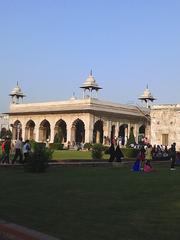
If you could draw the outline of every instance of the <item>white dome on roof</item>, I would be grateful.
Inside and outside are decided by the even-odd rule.
[[[148,86],[147,86],[143,93],[139,98],[139,99],[144,100],[151,100],[151,101],[155,100],[155,99],[148,88]]]
[[[91,71],[88,77],[84,83],[82,84],[81,88],[85,88],[89,89],[88,88],[96,89],[100,89],[102,88],[97,85],[99,84],[97,84],[95,79],[92,75],[92,71]]]
[[[89,75],[85,82],[82,84],[85,86],[98,86],[98,85],[95,80],[93,76],[91,75]]]
[[[11,92],[11,94],[17,94],[21,93],[21,88],[18,86],[16,86]]]
[[[8,95],[12,97],[12,104],[18,104],[19,103],[19,99],[21,99],[23,102],[23,98],[27,95],[24,95],[22,91],[21,90],[21,89],[18,84],[18,81],[16,87],[14,87],[10,94]]]
[[[18,81],[16,87],[14,87],[10,94],[10,96],[25,96],[21,90],[21,89],[18,84]]]

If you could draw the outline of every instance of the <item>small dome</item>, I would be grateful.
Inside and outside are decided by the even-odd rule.
[[[148,86],[147,86],[143,93],[139,98],[141,100],[151,100],[151,101],[155,100],[155,99],[148,88]]]
[[[91,71],[88,77],[84,83],[82,84],[81,88],[85,88],[89,89],[88,88],[96,89],[100,89],[102,88],[97,85],[99,84],[97,84],[95,79],[92,75],[92,71]]]
[[[16,87],[14,87],[10,94],[10,96],[23,96],[21,97],[25,96],[21,90],[21,89],[18,84],[18,81]]]

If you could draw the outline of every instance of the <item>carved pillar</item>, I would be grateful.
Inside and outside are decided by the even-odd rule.
[[[118,140],[119,130],[119,122],[117,122],[115,126],[115,135]]]
[[[36,142],[39,142],[40,138],[39,137],[39,125],[36,125],[34,129],[34,138]]]
[[[55,125],[52,123],[50,123],[50,143],[53,143],[54,142],[55,130]]]
[[[87,122],[86,120],[85,127],[85,142],[88,143],[92,143],[93,141],[93,129],[94,125],[92,116],[90,114]]]

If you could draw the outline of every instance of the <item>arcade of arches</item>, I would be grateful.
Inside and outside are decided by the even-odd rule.
[[[99,119],[99,118],[89,114],[81,114],[81,116],[76,116],[75,114],[70,117],[63,116],[58,119],[52,116],[47,116],[43,119],[35,116],[28,120],[28,116],[16,119],[12,117],[10,126],[12,127],[13,141],[21,137],[25,140],[27,139],[32,140],[39,142],[54,142],[54,138],[60,130],[62,138],[61,142],[65,144],[69,142],[72,144],[76,144],[88,142],[93,143],[98,143],[109,144],[112,139],[118,138],[121,140],[121,144],[125,146],[131,128],[133,128],[135,138],[138,143],[142,137],[147,136],[147,128],[143,122],[135,121],[127,121],[123,120],[119,121],[110,121],[109,119],[103,118]]]

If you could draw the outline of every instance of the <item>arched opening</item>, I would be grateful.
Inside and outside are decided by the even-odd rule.
[[[65,121],[61,119],[56,123],[54,133],[55,133],[54,138],[54,142],[56,142],[63,143],[67,141],[67,125]]]
[[[102,145],[103,141],[103,121],[101,120],[99,120],[95,122],[93,132],[93,143],[101,143]]]
[[[126,140],[127,136],[127,132],[126,134],[128,127],[128,125],[126,124],[124,124],[120,126],[119,129],[118,137],[119,137],[121,145],[123,145],[123,147],[126,143],[127,139]]]
[[[80,143],[84,143],[85,141],[85,126],[83,121],[79,119],[77,119],[73,122],[71,131],[72,137],[73,146],[74,144],[79,145]]]
[[[141,144],[142,143],[145,136],[145,125],[141,125],[139,128],[138,139],[138,143]]]
[[[12,139],[15,140],[22,138],[22,125],[20,121],[18,120],[16,120],[12,126],[11,124],[12,128]]]
[[[42,142],[46,142],[50,140],[50,135],[51,131],[50,128],[50,124],[47,120],[43,120],[40,125],[39,130],[39,141]]]
[[[111,128],[111,142],[115,143],[115,125],[112,125]]]
[[[29,120],[26,124],[25,131],[25,140],[29,139],[30,140],[35,140],[35,136],[34,132],[35,124],[33,120]]]

